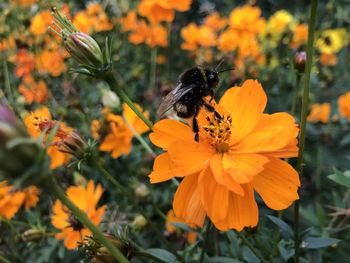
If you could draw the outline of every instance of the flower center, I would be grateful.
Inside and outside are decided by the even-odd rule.
[[[48,134],[52,131],[56,124],[56,122],[54,121],[49,120],[46,118],[39,117],[35,116],[35,122],[34,124],[40,132],[45,131],[46,131],[46,134]],[[61,125],[59,125],[55,134],[56,137],[63,139],[67,137],[68,135],[66,131],[59,126]]]
[[[213,114],[214,115],[210,117],[208,116],[206,117],[207,121],[207,125],[203,126],[204,129],[207,135],[210,139],[212,144],[220,154],[228,151],[229,149],[229,142],[231,134],[232,119],[231,116],[221,116],[221,118]]]
[[[70,213],[69,217],[69,221],[70,225],[73,229],[75,231],[81,231],[84,227],[84,226],[74,215]]]

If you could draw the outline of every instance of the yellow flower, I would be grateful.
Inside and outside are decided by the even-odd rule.
[[[350,121],[350,92],[346,92],[346,93],[342,95],[338,98],[338,102],[339,112],[341,116],[345,118],[349,121]]]
[[[299,198],[297,190],[300,185],[298,173],[286,162],[280,158],[296,157],[298,153],[297,141],[298,129],[293,117],[286,113],[264,114],[267,101],[267,97],[260,84],[253,80],[246,80],[241,87],[234,87],[226,91],[216,108],[222,117],[220,119],[202,109],[198,117],[198,121],[201,128],[199,134],[199,142],[195,142],[192,127],[175,120],[162,120],[154,125],[150,138],[154,144],[166,151],[159,155],[154,162],[153,171],[149,176],[152,183],[157,183],[169,180],[174,177],[184,177],[177,190],[173,202],[173,207],[175,215],[191,225],[202,226],[207,215],[217,228],[224,231],[231,229],[241,230],[245,227],[252,227],[258,224],[258,209],[254,196],[255,190],[269,207],[276,210],[285,209]]]
[[[134,113],[128,105],[124,103],[123,106],[123,115],[121,116],[106,112],[104,114],[105,121],[99,122],[93,121],[92,126],[92,131],[95,138],[101,138],[102,142],[99,148],[101,151],[110,152],[113,158],[118,158],[123,154],[127,155],[131,152],[132,144],[132,139],[134,135],[133,129],[140,135],[149,130],[148,126]],[[107,123],[107,127],[102,127],[105,122]],[[145,112],[145,116],[148,117],[149,113]],[[140,106],[136,105],[140,110],[142,110]]]
[[[323,31],[318,39],[317,38],[316,45],[317,49],[322,53],[327,54],[334,54],[340,51],[348,42],[346,29],[342,28],[338,29],[330,29]]]
[[[74,249],[78,247],[79,243],[85,243],[86,241],[85,237],[91,235],[91,231],[84,226],[58,199],[53,206],[53,214],[51,221],[53,226],[61,231],[54,236],[58,239],[64,239],[64,246],[69,249]],[[95,188],[94,182],[90,180],[85,188],[81,186],[70,186],[66,191],[67,196],[80,210],[84,212],[96,227],[101,221],[105,211],[106,207],[105,205],[97,209],[97,205],[102,195],[103,191],[102,187],[98,184]]]
[[[316,103],[311,106],[311,111],[307,118],[307,121],[317,123],[317,122],[326,123],[324,124],[328,123],[331,110],[331,107],[329,103],[324,103],[320,104]]]

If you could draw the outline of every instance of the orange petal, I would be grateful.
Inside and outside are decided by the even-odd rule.
[[[192,138],[192,141],[184,143],[185,142],[177,141],[171,144],[168,149],[169,154],[174,164],[179,167],[186,167],[192,171],[187,171],[192,173],[200,171],[207,165],[210,159],[215,153],[214,149],[210,145],[206,145],[195,142]]]
[[[230,192],[229,199],[229,204],[228,211],[227,215],[225,219],[219,222],[214,222],[214,224],[219,230],[226,231],[230,229],[235,229],[240,232],[244,227],[253,227],[257,225],[258,221],[258,208],[254,198],[254,192],[252,186],[249,184],[247,184],[242,186],[245,192],[244,196],[240,196]]]
[[[277,210],[281,210],[286,208],[290,206],[293,202],[299,198],[297,191],[300,184],[299,176],[292,166],[286,162],[275,158],[271,158],[269,162],[264,166],[264,170],[253,179],[252,183],[255,189],[259,194],[267,205],[272,209]]]
[[[202,227],[204,222],[205,216],[205,211],[202,205],[200,198],[200,194],[198,188],[198,174],[190,175],[184,178],[178,187],[174,197],[173,206],[174,212],[176,216],[182,219],[187,223]]]
[[[289,144],[289,142],[297,137],[299,130],[295,122],[294,117],[286,113],[276,113],[271,115],[267,114],[262,115],[259,122],[254,129],[237,147],[240,151],[244,152],[259,153],[272,153],[275,151],[280,151]]]
[[[166,149],[170,146],[170,144],[177,140],[184,141],[194,141],[194,135],[191,128],[184,124],[179,121],[166,119],[167,120],[162,120],[156,123],[153,127],[153,132],[149,136],[152,143],[161,148]]]
[[[258,81],[254,80],[246,80],[243,84],[238,93],[236,90],[238,88],[233,88],[233,91],[230,90],[224,94],[219,104],[231,113],[231,116],[233,121],[232,138],[232,143],[234,144],[240,141],[248,134],[252,131],[258,122],[265,108],[267,102],[267,98],[265,93],[262,87]]]
[[[175,176],[172,172],[171,166],[172,168],[173,164],[170,159],[170,157],[168,153],[164,153],[155,158],[153,168],[153,172],[149,175],[151,183],[157,183],[169,180]]]
[[[222,220],[226,217],[229,204],[228,205],[229,197],[229,190],[223,185],[217,183],[209,167],[203,170],[199,176],[198,183],[200,193],[203,206],[208,215],[212,222],[217,222]]]
[[[231,191],[235,192],[237,194],[241,195],[245,194],[241,186],[228,174],[222,170],[222,154],[215,154],[210,160],[210,167],[213,175],[217,183],[224,185]]]
[[[76,231],[71,231],[73,232],[68,233],[64,241],[64,244],[67,249],[74,249],[78,247],[78,242],[81,241],[82,241],[80,232]]]
[[[225,153],[223,157],[223,168],[237,183],[242,184],[248,183],[259,173],[264,169],[264,164],[270,160],[268,158],[262,155],[256,154],[229,154]]]

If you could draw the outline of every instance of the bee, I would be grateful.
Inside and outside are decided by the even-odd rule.
[[[195,134],[194,140],[198,142],[199,140],[199,127],[197,119],[197,115],[203,106],[208,112],[214,112],[216,118],[221,119],[221,116],[210,103],[214,96],[214,90],[219,84],[219,73],[233,69],[224,70],[219,72],[208,68],[203,68],[198,66],[190,69],[180,75],[177,86],[168,95],[164,97],[157,111],[158,118],[162,118],[165,114],[172,106],[178,117],[184,118],[188,118],[192,117],[192,129]],[[211,97],[209,101],[205,100],[207,96]]]

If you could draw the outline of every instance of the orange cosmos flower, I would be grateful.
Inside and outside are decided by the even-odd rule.
[[[325,66],[333,66],[337,64],[337,56],[334,54],[328,54],[322,53],[320,56],[320,63]]]
[[[267,102],[267,97],[261,85],[256,80],[246,80],[241,87],[234,87],[226,91],[216,108],[223,118],[219,119],[203,110],[198,117],[200,127],[199,142],[194,141],[194,134],[191,127],[176,120],[163,120],[156,123],[150,136],[151,141],[156,145],[164,149],[165,153],[158,156],[154,162],[153,171],[149,176],[152,183],[159,183],[175,177],[184,177],[175,194],[173,208],[176,216],[182,219],[187,223],[199,226],[203,225],[205,217],[207,215],[217,228],[224,231],[231,229],[241,230],[245,227],[252,227],[258,224],[258,209],[254,196],[255,190],[269,207],[276,210],[284,209],[290,206],[292,202],[298,199],[297,189],[300,185],[298,173],[286,162],[279,158],[296,157],[298,152],[297,141],[298,129],[292,116],[283,112],[272,114],[263,113]]]
[[[84,226],[58,199],[53,206],[53,214],[51,221],[53,226],[61,231],[54,236],[59,240],[64,239],[64,246],[69,249],[74,249],[78,247],[79,243],[86,243],[85,237],[90,236],[92,232]],[[103,193],[103,189],[100,184],[95,187],[94,183],[91,179],[85,188],[82,186],[70,186],[66,191],[67,196],[79,209],[86,213],[89,219],[97,226],[101,221],[105,211],[106,207],[105,205],[97,209],[95,209]]]
[[[226,18],[221,18],[219,13],[215,12],[207,16],[204,20],[204,25],[210,28],[216,32],[221,30],[222,29],[226,26],[228,22]]]
[[[24,197],[24,206],[26,210],[28,210],[32,207],[35,207],[39,200],[39,196],[40,192],[38,188],[35,186],[30,186],[23,189]]]
[[[60,76],[61,74],[67,70],[67,68],[64,62],[64,60],[67,56],[68,55],[62,48],[58,48],[54,50],[44,50],[40,53],[36,55],[36,60],[35,58],[37,70],[42,74],[46,74],[47,73],[54,77]]]
[[[49,26],[51,26],[52,20],[51,11],[47,10],[46,10],[36,14],[31,21],[31,24],[29,30],[32,34],[36,36],[40,36],[46,33],[48,29]]]
[[[338,102],[339,112],[341,116],[345,118],[349,121],[350,121],[350,92],[346,92],[346,93],[342,95],[338,98]]]
[[[331,110],[331,107],[329,103],[324,103],[320,104],[316,103],[311,106],[311,111],[307,118],[307,121],[315,123],[319,122],[324,123],[328,123]]]
[[[186,11],[190,8],[191,0],[180,0],[176,1],[172,0],[142,0],[138,6],[138,10],[141,15],[148,18],[151,23],[155,24],[159,23],[163,21],[171,22],[174,18],[174,10],[180,11],[182,12]]]
[[[13,0],[13,2],[19,5],[26,6],[31,5],[37,2],[37,0]]]
[[[166,230],[168,234],[172,234],[174,233],[178,230],[174,224],[175,223],[186,223],[181,219],[176,217],[173,210],[172,209],[168,211],[167,215],[166,226]],[[195,232],[187,232],[185,236],[186,236],[187,241],[189,244],[193,244],[196,241],[197,237],[197,233]]]
[[[63,122],[57,122],[52,120],[51,115],[47,107],[43,107],[25,116],[24,121],[27,128],[28,132],[32,137],[37,138],[40,136],[42,132],[46,132],[45,136],[47,137],[50,133],[57,123],[60,124],[50,146],[48,147],[47,152],[51,159],[51,169],[54,169],[58,167],[67,163],[70,159],[70,155],[66,153],[60,151],[60,147],[73,131],[73,129],[66,126]]]
[[[203,25],[204,26],[198,26],[193,23],[191,23],[187,26],[181,29],[181,35],[185,41],[182,45],[181,47],[186,50],[195,51],[201,46],[205,48],[208,48],[216,45],[216,35],[214,31],[211,27]]]
[[[0,51],[5,51],[10,50],[15,48],[16,46],[15,37],[14,39],[13,35],[9,35],[11,36],[8,36],[8,38],[2,38],[0,41]]]
[[[149,130],[148,126],[134,113],[128,105],[124,103],[123,106],[123,116],[116,115],[109,112],[105,113],[105,119],[107,123],[107,128],[106,126],[107,134],[101,144],[99,149],[102,151],[111,152],[113,158],[118,158],[123,154],[127,155],[131,152],[132,144],[132,139],[134,135],[133,131],[130,129],[134,129],[138,134],[142,134]],[[106,134],[106,132],[101,128],[101,124],[97,124],[94,120],[92,127],[93,134]],[[143,112],[147,118],[149,116],[148,112]],[[139,109],[142,110],[140,106],[136,104]],[[99,135],[95,137],[104,137]]]
[[[1,181],[0,184],[0,216],[5,218],[9,220],[14,216],[22,205],[25,197],[24,193],[23,193],[19,191],[15,191],[12,186],[9,186],[6,181]]]
[[[11,62],[16,64],[15,73],[16,76],[19,77],[23,77],[29,74],[34,70],[35,66],[35,62],[33,54],[29,52],[25,49],[20,49],[15,56],[11,57],[10,60]]]
[[[293,37],[291,43],[291,47],[296,49],[297,48],[305,44],[308,38],[308,28],[307,24],[300,24],[296,26],[295,27],[293,30]]]
[[[20,93],[24,96],[27,104],[31,104],[34,102],[41,104],[45,103],[48,99],[49,97],[49,93],[46,86],[45,81],[41,80],[37,82],[36,83],[31,75],[28,75],[23,78],[22,83],[19,85],[18,89]]]

